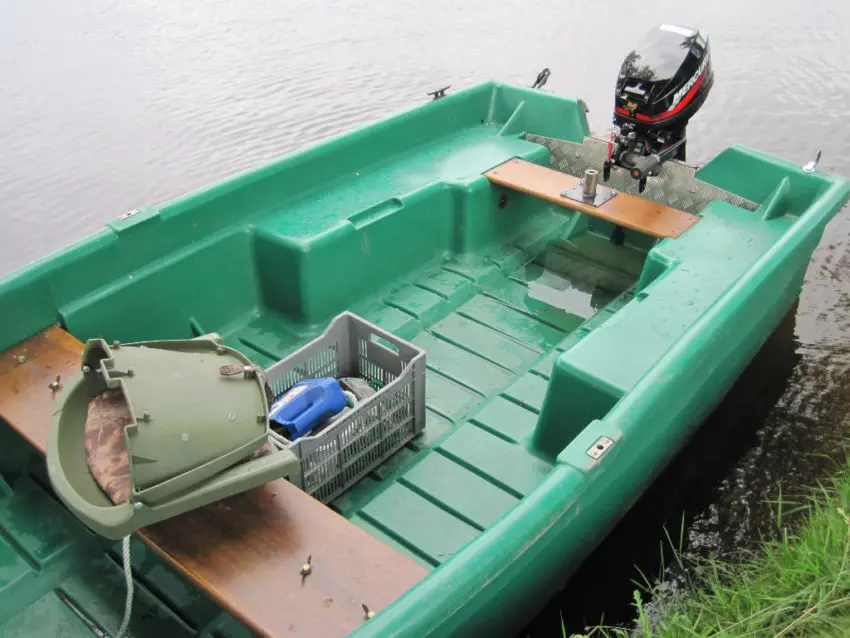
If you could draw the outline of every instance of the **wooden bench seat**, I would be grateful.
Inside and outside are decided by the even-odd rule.
[[[595,216],[618,225],[638,231],[657,238],[676,238],[698,221],[699,217],[635,195],[620,193],[603,205],[596,207],[564,197],[561,193],[578,185],[580,181],[578,177],[520,159],[514,158],[492,169],[483,175],[494,184],[544,199],[564,207]]]
[[[329,509],[287,481],[279,480],[138,531],[141,538],[211,597],[262,636],[342,636],[356,629],[364,620],[363,603],[378,612],[427,575],[426,570]],[[59,327],[52,327],[0,355],[0,416],[44,455],[56,396],[47,386],[59,375],[63,381],[78,371],[83,344]],[[299,571],[308,556],[312,555],[312,573],[302,581]]]

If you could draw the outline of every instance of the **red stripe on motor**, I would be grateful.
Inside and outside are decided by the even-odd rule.
[[[671,117],[679,112],[691,101],[703,82],[709,69],[705,69],[693,86],[681,101],[672,109],[656,116],[648,116],[640,114],[634,115],[638,120],[649,122],[657,122]],[[623,108],[624,114],[629,114]],[[617,112],[621,111],[618,107]]]

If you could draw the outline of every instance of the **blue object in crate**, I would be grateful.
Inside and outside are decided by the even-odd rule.
[[[294,440],[308,433],[328,418],[342,411],[346,406],[346,397],[338,381],[333,378],[319,378],[317,379],[307,379],[296,384],[272,404],[269,415],[270,421],[286,428]]]

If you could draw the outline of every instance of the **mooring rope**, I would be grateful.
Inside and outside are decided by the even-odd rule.
[[[120,626],[114,638],[123,638],[129,626],[132,612],[134,589],[130,551],[130,545],[131,535],[123,537],[122,544],[122,553],[123,567],[125,579],[126,593],[124,615]]]

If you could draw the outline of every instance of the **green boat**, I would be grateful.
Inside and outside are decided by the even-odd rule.
[[[698,169],[678,159],[679,149],[624,168],[612,142],[591,137],[583,102],[534,88],[488,83],[460,90],[171,201],[122,214],[91,236],[0,280],[0,416],[0,636],[114,634],[125,600],[119,546],[89,530],[54,495],[43,459],[54,398],[89,338],[116,341],[185,340],[213,333],[252,362],[267,369],[319,335],[338,314],[349,311],[426,352],[425,429],[326,506],[286,482],[290,493],[267,485],[143,530],[132,543],[136,596],[130,635],[206,636],[289,635],[513,635],[542,608],[637,499],[723,397],[798,297],[812,253],[828,223],[850,197],[849,181],[735,144]],[[312,574],[289,567],[303,563],[309,552]],[[325,557],[346,550],[342,567]]]

